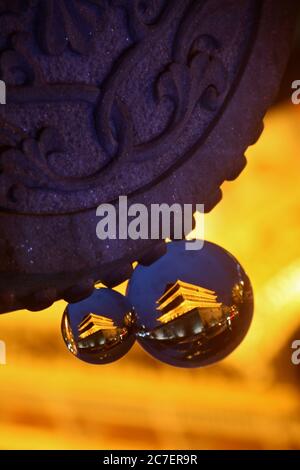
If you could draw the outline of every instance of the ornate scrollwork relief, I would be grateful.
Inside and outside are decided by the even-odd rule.
[[[31,32],[20,30],[7,38],[7,47],[0,52],[0,77],[8,84],[8,105],[21,106],[43,103],[84,103],[90,108],[89,114],[81,119],[93,118],[94,134],[100,151],[107,156],[106,164],[91,174],[75,178],[62,175],[49,165],[49,154],[53,149],[45,145],[45,141],[61,142],[59,130],[38,128],[30,131],[26,137],[20,128],[16,133],[20,138],[8,140],[1,131],[0,135],[1,163],[2,167],[0,205],[5,208],[33,213],[48,212],[47,205],[51,198],[64,198],[64,210],[74,211],[81,208],[76,192],[86,190],[85,207],[94,207],[101,198],[96,195],[100,187],[103,193],[111,194],[112,181],[118,182],[118,174],[126,169],[129,173],[133,167],[138,165],[141,173],[146,174],[150,164],[157,169],[157,174],[171,167],[172,162],[168,161],[163,169],[157,159],[168,153],[170,147],[185,134],[187,126],[195,117],[196,108],[207,114],[207,122],[213,119],[224,101],[230,87],[229,73],[223,59],[223,41],[201,28],[201,19],[206,22],[209,17],[217,14],[217,2],[201,2],[189,0],[174,2],[163,0],[137,1],[76,0],[72,2],[55,0],[39,1],[0,1],[0,15],[11,14],[22,17],[30,6],[34,5],[32,20],[38,23],[38,28],[32,28]],[[107,26],[102,22],[108,9],[122,11],[127,23],[127,31],[131,39],[128,46],[112,65],[109,74],[102,83],[68,81],[55,82],[47,80],[40,62],[31,51],[37,47],[42,55],[49,55],[53,61],[62,54],[88,55],[92,53],[97,29],[97,41],[101,41],[101,30]],[[149,53],[152,44],[156,44],[168,29],[173,33],[168,45],[170,49],[169,61],[162,64],[155,78],[151,78],[153,112],[159,115],[162,107],[166,106],[169,111],[168,118],[164,124],[151,138],[136,142],[135,109],[121,94],[120,90],[133,71]],[[22,200],[15,195],[19,192],[10,189],[22,185]],[[136,189],[131,181],[132,187],[123,189],[127,194]],[[59,149],[62,159],[66,148],[67,143]],[[199,124],[201,133],[205,131],[206,124]],[[233,2],[228,2],[230,15]],[[44,188],[46,192],[42,198],[35,195],[41,196]],[[226,9],[222,3],[222,16]],[[12,125],[5,123],[6,128]],[[40,206],[41,198],[44,205]]]

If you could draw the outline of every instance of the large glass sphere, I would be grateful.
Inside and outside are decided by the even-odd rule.
[[[129,283],[127,295],[136,312],[138,325],[137,339],[143,348],[159,360],[178,367],[199,367],[211,364],[224,358],[240,344],[249,329],[253,312],[253,294],[250,281],[238,261],[224,249],[210,242],[205,242],[201,250],[187,250],[185,241],[169,243],[166,254],[149,267],[137,266]]]
[[[88,298],[80,302],[68,305],[63,315],[62,322],[62,334],[65,342],[70,352],[83,361],[93,364],[104,364],[112,362],[120,358],[126,354],[134,344],[135,340],[134,332],[135,326],[134,315],[128,299],[117,292],[106,288],[95,289],[92,295]]]

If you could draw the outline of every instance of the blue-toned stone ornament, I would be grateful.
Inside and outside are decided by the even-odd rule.
[[[167,253],[149,267],[137,266],[129,283],[127,295],[136,312],[138,325],[137,339],[143,348],[159,360],[178,367],[199,367],[215,363],[230,354],[241,342],[249,329],[253,312],[253,294],[250,281],[238,261],[224,249],[210,242],[204,242],[202,250],[187,250],[185,241],[168,243]]]
[[[135,328],[135,320],[131,305],[126,297],[113,290],[105,288],[95,289],[92,295],[86,299],[80,302],[68,305],[64,313],[62,320],[62,334],[65,342],[70,352],[83,361],[93,364],[106,364],[117,360],[126,354],[134,344],[135,340],[134,332]]]

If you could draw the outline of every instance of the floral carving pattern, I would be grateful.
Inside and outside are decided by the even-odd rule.
[[[117,0],[75,0],[71,2],[64,0],[34,0],[38,10],[41,43],[45,52],[52,55],[60,55],[68,47],[80,54],[88,53],[92,43],[91,24],[85,15],[91,5],[103,11],[107,8],[123,9],[127,18],[128,30],[133,40],[114,64],[104,82],[96,85],[79,83],[48,83],[41,70],[40,63],[32,54],[29,33],[19,32],[12,35],[8,48],[0,53],[0,77],[8,83],[8,103],[25,105],[39,103],[83,102],[91,107],[96,143],[105,155],[105,165],[100,166],[93,173],[75,178],[61,175],[49,164],[50,156],[58,152],[62,159],[66,150],[57,129],[45,129],[34,139],[35,131],[30,130],[31,136],[26,138],[20,129],[12,131],[12,126],[8,126],[5,135],[0,133],[0,147],[5,149],[1,155],[1,206],[9,208],[11,203],[18,200],[17,194],[28,194],[30,202],[18,205],[23,210],[43,212],[44,208],[38,208],[36,193],[45,201],[46,197],[57,199],[62,192],[65,202],[70,192],[70,211],[77,210],[76,192],[82,191],[91,196],[91,206],[97,198],[98,187],[106,194],[110,192],[112,178],[116,181],[123,167],[134,169],[138,163],[146,174],[149,167],[148,163],[162,173],[158,157],[167,154],[171,145],[183,136],[188,125],[195,117],[195,109],[205,113],[205,121],[195,139],[194,148],[198,146],[206,125],[212,121],[224,101],[229,88],[228,71],[222,60],[222,45],[218,39],[199,27],[204,8],[209,2],[186,1],[173,3],[165,0],[133,1]],[[121,86],[127,82],[132,70],[149,53],[149,49],[161,40],[161,35],[174,23],[178,25],[172,40],[168,62],[162,62],[160,71],[151,80],[153,92],[152,113],[158,115],[167,102],[168,113],[163,123],[149,139],[135,139],[134,109],[120,95]],[[0,13],[21,13],[30,2],[0,2]],[[166,170],[178,162],[174,160],[167,163]],[[84,5],[84,17],[81,13],[80,5]],[[22,187],[22,193],[11,189]],[[39,194],[47,188],[45,197]],[[53,147],[52,142],[60,144]],[[17,139],[10,138],[16,134]]]
[[[148,160],[163,153],[174,139],[182,132],[196,105],[201,99],[203,107],[211,111],[215,111],[226,89],[228,81],[227,71],[218,55],[220,46],[215,38],[209,35],[196,35],[190,33],[187,25],[191,26],[197,17],[195,13],[199,7],[195,1],[195,7],[192,8],[175,40],[175,54],[172,61],[158,77],[154,85],[156,101],[158,106],[163,100],[169,100],[173,107],[173,113],[167,127],[153,139],[138,146],[133,146],[133,136],[134,130],[130,112],[118,98],[118,90],[125,78],[130,72],[131,64],[134,59],[137,63],[150,42],[155,40],[156,34],[162,27],[166,18],[162,18],[135,50],[121,61],[113,76],[108,88],[103,90],[102,98],[96,110],[96,123],[99,139],[107,153],[112,157],[125,158],[129,156],[132,161],[139,162]]]
[[[55,180],[55,185],[65,182],[55,172],[49,164],[49,159],[52,155],[61,153],[64,148],[64,142],[59,132],[56,129],[48,128],[41,131],[37,139],[25,139],[20,146],[6,150],[1,155],[1,161],[2,175],[0,175],[0,186],[5,187],[8,196],[14,202],[18,202],[18,198],[16,194],[24,195],[28,187],[40,186],[47,187]],[[1,178],[6,175],[6,181],[2,183]],[[16,192],[16,187],[19,190]]]

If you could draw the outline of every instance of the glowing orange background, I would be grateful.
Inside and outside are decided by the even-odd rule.
[[[179,448],[193,449],[236,448],[300,448],[300,368],[291,364],[291,340],[300,338],[300,167],[299,148],[300,128],[300,107],[286,104],[272,110],[266,118],[266,130],[259,142],[248,151],[248,167],[236,182],[224,184],[224,200],[206,218],[206,238],[221,245],[233,253],[244,266],[253,282],[256,302],[255,317],[251,331],[241,347],[226,360],[215,366],[201,370],[184,370],[168,367],[153,360],[137,346],[117,364],[99,367],[86,365],[70,355],[63,344],[60,333],[60,321],[64,306],[63,301],[42,313],[21,312],[0,316],[0,338],[7,342],[7,366],[0,366],[1,399],[0,406],[0,447],[4,449],[87,449],[144,448],[148,449]]]

